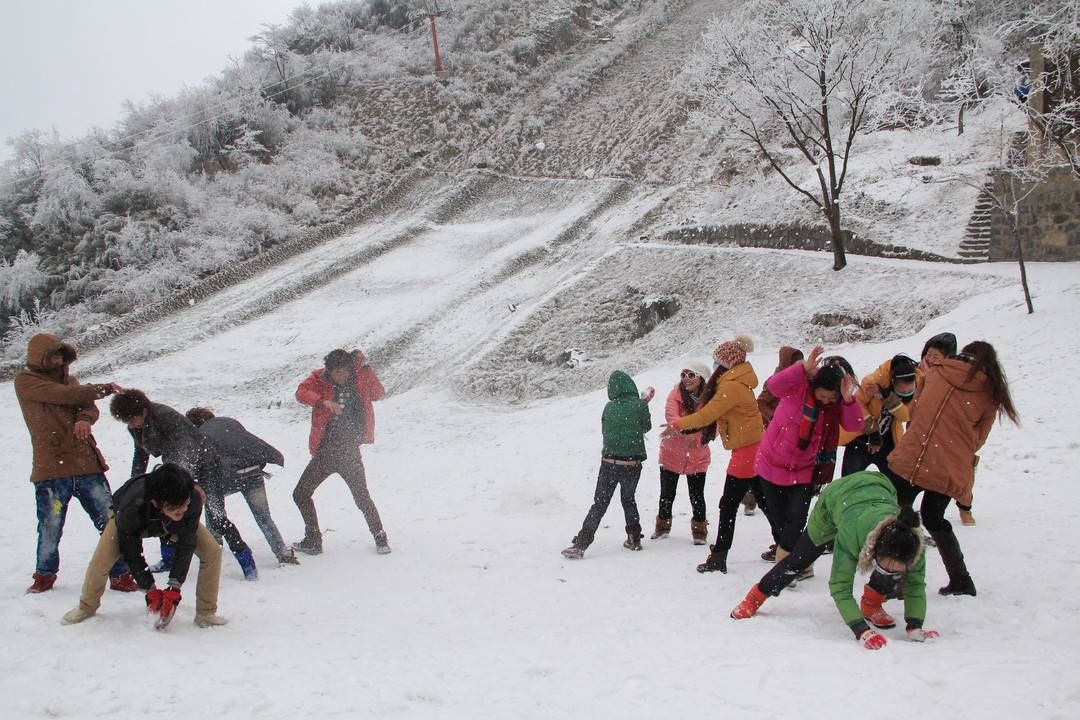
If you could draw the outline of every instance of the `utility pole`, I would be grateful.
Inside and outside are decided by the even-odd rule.
[[[446,74],[442,66],[437,34],[436,23],[436,18],[442,16],[446,13],[439,9],[438,0],[432,0],[428,14],[431,26],[435,63],[435,72],[437,77],[441,79],[445,77]]]

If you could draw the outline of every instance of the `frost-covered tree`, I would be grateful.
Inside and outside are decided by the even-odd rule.
[[[738,15],[715,20],[704,35],[702,45],[688,69],[689,86],[703,105],[703,113],[721,122],[738,139],[760,152],[787,184],[818,209],[830,227],[835,271],[846,266],[840,202],[857,137],[868,128],[876,104],[886,96],[894,102],[898,95],[918,93],[919,76],[910,51],[918,44],[928,8],[921,0],[894,2],[886,0],[767,0],[762,3],[748,3]]]

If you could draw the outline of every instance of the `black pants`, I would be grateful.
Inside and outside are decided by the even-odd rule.
[[[768,501],[762,497],[762,482],[756,477],[747,479],[737,478],[729,474],[726,478],[722,496],[719,502],[718,528],[714,551],[729,551],[732,545],[734,530],[740,504],[747,492],[751,492],[768,519]]]
[[[672,508],[677,492],[679,473],[660,467],[660,494],[658,512],[659,518],[672,519]],[[706,472],[691,474],[687,474],[687,487],[692,510],[692,517],[694,521],[704,522],[707,518],[704,492]]]
[[[887,458],[894,448],[890,431],[883,439],[883,443],[878,452],[872,453],[869,448],[867,435],[862,435],[854,439],[845,447],[840,475],[845,476],[865,470],[873,463],[892,483],[897,493],[898,503],[901,507],[912,507],[915,499],[921,489],[915,486],[902,477],[891,471],[888,465]]]
[[[803,485],[779,486],[769,482],[766,477],[762,479],[761,485],[767,507],[766,514],[773,531],[773,536],[779,548],[790,552],[794,547],[805,526],[814,489],[810,484]]]
[[[627,532],[640,532],[640,518],[635,498],[635,494],[641,471],[641,464],[625,465],[601,462],[592,505],[586,516],[581,529],[575,541],[579,546],[586,547],[591,543],[615,492],[616,487],[620,487],[620,495],[626,523]]]
[[[811,565],[824,553],[826,545],[818,546],[813,543],[806,532],[802,532],[794,544],[792,551],[775,565],[758,583],[759,590],[766,595],[775,597],[786,587],[791,584],[800,572]]]

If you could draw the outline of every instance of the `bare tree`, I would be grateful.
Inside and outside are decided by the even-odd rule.
[[[846,266],[840,200],[856,138],[869,124],[875,104],[888,94],[891,99],[917,88],[918,80],[907,50],[918,41],[920,23],[927,14],[925,3],[915,0],[902,3],[883,0],[767,0],[763,3],[749,3],[739,16],[714,20],[703,37],[702,47],[688,69],[689,84],[707,115],[717,116],[740,140],[759,151],[785,182],[820,210],[830,229],[835,271]],[[812,177],[805,180],[799,166],[812,169]]]

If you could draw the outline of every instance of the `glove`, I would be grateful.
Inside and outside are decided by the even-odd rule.
[[[884,647],[887,643],[886,637],[872,629],[868,629],[858,637],[859,640],[865,648],[872,650],[878,650]]]
[[[147,591],[145,596],[145,600],[147,607],[147,613],[154,614],[160,613],[163,597],[163,591],[155,587]]]
[[[172,614],[179,603],[181,599],[181,594],[179,589],[174,587],[169,587],[161,592],[160,615],[166,617]]]
[[[937,631],[931,630],[925,630],[919,627],[908,626],[906,632],[909,639],[916,642],[931,642],[941,637]]]

